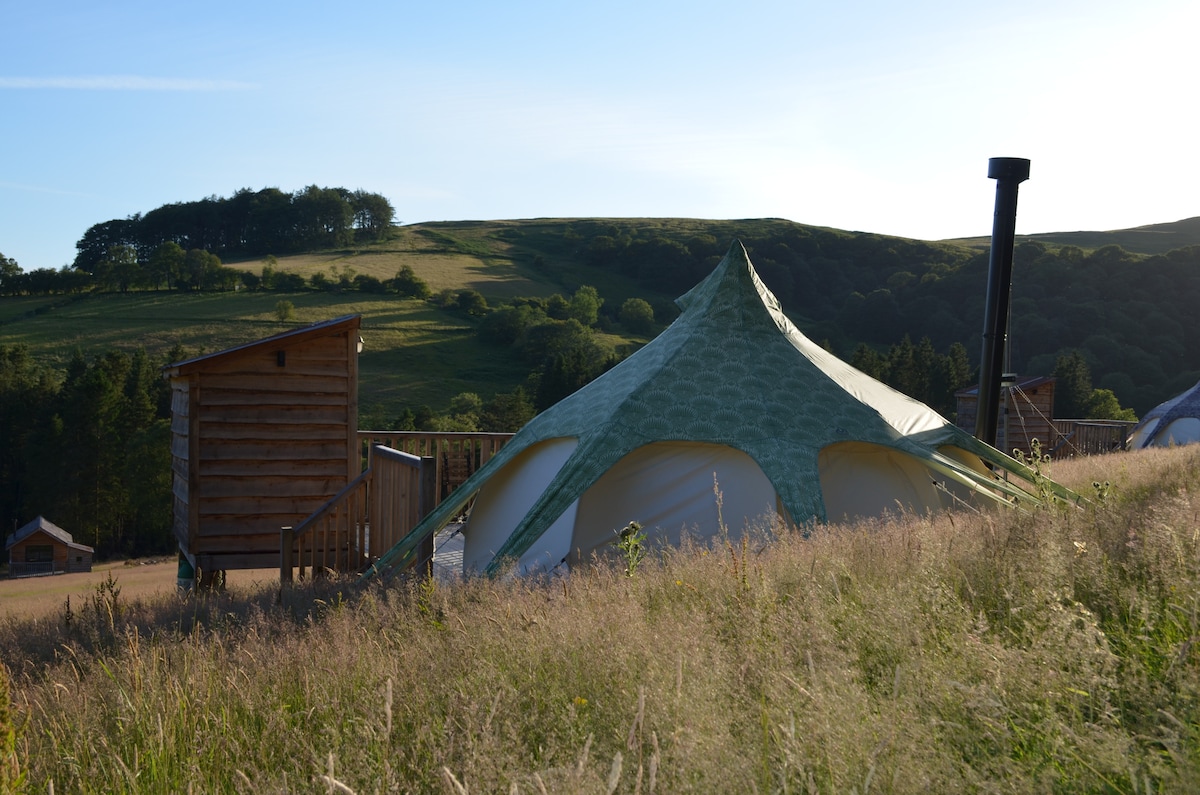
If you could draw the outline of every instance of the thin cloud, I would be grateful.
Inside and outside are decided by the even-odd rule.
[[[237,81],[202,79],[162,78],[122,75],[106,76],[64,77],[0,77],[0,89],[52,89],[118,91],[196,91],[203,92],[245,90],[256,88],[251,84]]]

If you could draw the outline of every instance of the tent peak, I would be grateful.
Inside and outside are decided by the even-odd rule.
[[[732,299],[739,302],[755,301],[760,303],[773,312],[781,312],[781,306],[778,300],[762,281],[751,263],[746,249],[739,239],[735,238],[724,256],[713,272],[685,294],[676,299],[677,306],[685,313],[702,314],[709,310],[715,301],[726,302]]]

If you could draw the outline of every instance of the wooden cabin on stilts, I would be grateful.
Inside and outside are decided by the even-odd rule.
[[[361,350],[360,315],[321,322],[233,348],[168,365],[163,370],[172,387],[173,530],[180,549],[180,587],[189,588],[197,578],[202,588],[220,584],[225,570],[279,568],[281,581],[291,581],[294,572],[359,572],[367,567],[401,538],[458,485],[493,456],[513,434],[362,431],[358,429],[358,356]],[[423,566],[432,566],[432,539],[427,540]]]
[[[223,570],[274,567],[280,564],[280,527],[298,525],[360,473],[357,427],[359,333],[361,317],[356,314],[306,326],[251,343],[168,365],[163,369],[172,386],[173,529],[181,551],[181,578],[189,566],[203,585],[211,585]]]

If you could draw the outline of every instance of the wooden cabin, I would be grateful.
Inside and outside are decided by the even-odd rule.
[[[6,548],[9,554],[9,577],[17,577],[92,571],[94,548],[74,542],[72,535],[43,517],[39,516],[7,537]]]
[[[1056,378],[1047,376],[1020,376],[1003,383],[997,426],[996,448],[1009,455],[1018,450],[1027,456],[1032,455],[1032,439],[1038,439],[1043,454],[1047,454],[1054,446],[1058,436],[1052,418]],[[957,406],[956,425],[974,435],[978,410],[979,384],[955,392]]]
[[[204,577],[218,570],[279,567],[281,527],[298,525],[357,476],[361,468],[357,439],[358,367],[361,316],[353,315],[319,323],[226,350],[165,366],[164,371],[172,386],[173,529],[181,550]]]

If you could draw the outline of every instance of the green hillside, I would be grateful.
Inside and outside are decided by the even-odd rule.
[[[151,553],[170,549],[170,525],[169,393],[157,370],[164,363],[253,341],[304,324],[356,313],[362,317],[358,423],[363,429],[510,430],[597,376],[659,331],[677,315],[672,301],[708,275],[735,238],[744,242],[758,273],[802,331],[859,368],[950,416],[955,412],[954,390],[971,383],[980,341],[989,254],[971,247],[812,227],[779,220],[700,221],[683,219],[539,219],[520,221],[419,224],[396,228],[370,243],[221,263],[208,251],[186,251],[202,268],[174,281],[173,291],[137,272],[142,262],[126,256],[129,282],[110,277],[101,291],[93,273],[78,271],[54,286],[0,284],[0,446],[0,521],[7,526],[40,513],[59,517],[102,555]],[[1112,244],[1093,249],[1025,240],[1015,247],[1010,340],[1011,370],[1032,375],[1061,374],[1054,417],[1121,417],[1131,408],[1138,415],[1200,380],[1200,245],[1144,256]]]
[[[0,297],[0,344],[26,343],[40,361],[62,366],[76,347],[86,353],[143,347],[155,358],[177,347],[192,355],[260,338],[297,325],[352,313],[363,314],[362,396],[364,417],[385,420],[407,406],[444,407],[453,396],[467,390],[485,397],[521,386],[532,366],[510,347],[489,344],[480,332],[481,319],[439,309],[435,303],[340,288],[363,276],[386,282],[407,265],[433,292],[477,290],[493,308],[523,297],[571,296],[582,284],[595,287],[604,303],[598,325],[600,343],[615,351],[644,340],[616,323],[616,313],[627,298],[642,298],[655,309],[659,329],[673,317],[673,299],[706,276],[734,239],[741,239],[764,280],[804,332],[848,360],[865,346],[884,355],[907,336],[914,343],[926,337],[939,353],[958,342],[973,361],[979,352],[988,254],[964,241],[930,242],[807,226],[783,220],[603,219],[592,218],[424,223],[397,227],[381,241],[277,258],[276,271],[321,278],[328,288],[282,292],[253,289],[186,293],[155,291]],[[1200,249],[1180,247],[1200,242],[1200,219],[1121,232],[1037,236],[1017,244],[1013,287],[1012,370],[1034,374],[1049,374],[1059,356],[1078,349],[1090,367],[1093,380],[1139,414],[1200,379],[1200,331],[1192,309],[1200,300]],[[256,275],[263,271],[264,258],[225,261],[226,267]],[[282,299],[295,305],[294,320],[278,321],[275,308]],[[1179,244],[1165,254],[1137,254],[1155,247]]]

